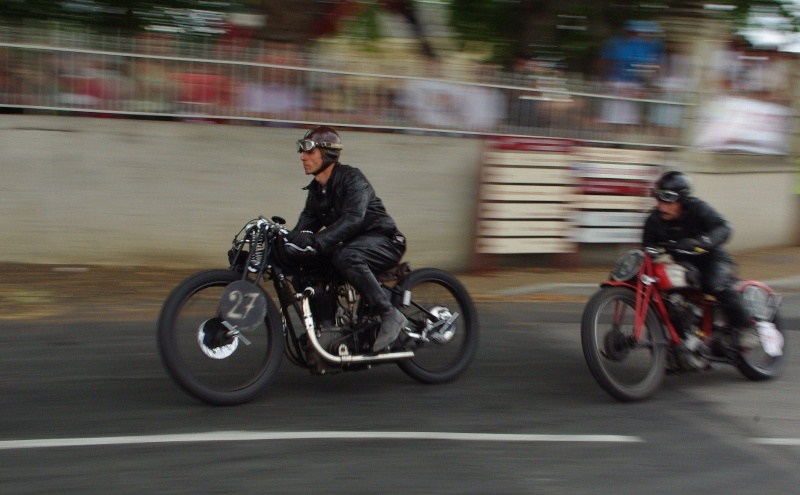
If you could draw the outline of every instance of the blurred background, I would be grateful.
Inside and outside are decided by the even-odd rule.
[[[620,255],[638,242],[654,179],[668,167],[689,173],[698,193],[735,225],[730,247],[749,279],[800,281],[799,248],[765,249],[799,245],[800,192],[797,188],[800,110],[798,0],[0,0],[0,344],[0,392],[6,399],[0,419],[0,491],[4,493],[113,494],[226,493],[411,493],[551,493],[555,494],[788,493],[798,482],[800,367],[795,365],[800,339],[788,335],[790,361],[784,379],[748,384],[734,369],[669,377],[657,398],[621,410],[593,381],[584,363],[578,331],[585,298],[574,291],[594,290]],[[268,394],[248,405],[224,411],[203,407],[171,385],[158,360],[153,329],[166,293],[193,270],[225,267],[232,238],[244,223],[259,215],[285,217],[292,228],[307,196],[296,141],[314,123],[336,126],[345,146],[341,160],[363,170],[409,242],[405,259],[415,268],[431,266],[456,272],[480,304],[481,350],[464,379],[444,387],[416,387],[392,367],[317,379],[284,363]],[[275,441],[215,442],[191,434],[229,430],[276,431]],[[782,292],[786,329],[800,329],[797,286],[772,286]],[[502,435],[505,440],[458,442],[426,432]],[[291,432],[355,432],[353,438],[291,437]],[[424,432],[421,437],[357,437],[363,431]],[[192,440],[187,445],[158,443],[163,436]],[[596,438],[620,435],[635,442],[607,443]],[[529,433],[545,442],[516,441]]]
[[[35,121],[39,127],[85,132],[86,123],[65,123],[69,118],[112,119],[120,134],[143,131],[142,121],[299,129],[320,122],[355,133],[347,138],[358,145],[364,132],[398,136],[442,139],[441,151],[460,146],[451,139],[476,138],[472,151],[480,157],[463,169],[477,195],[457,221],[465,226],[454,233],[462,245],[473,246],[474,237],[515,237],[486,230],[481,223],[481,196],[487,202],[508,201],[508,196],[483,197],[485,152],[497,146],[493,139],[558,139],[564,145],[652,153],[627,164],[683,167],[702,174],[697,185],[702,192],[754,186],[736,173],[771,172],[773,181],[759,183],[759,206],[777,195],[782,198],[771,209],[781,233],[755,231],[740,247],[793,243],[798,201],[793,184],[798,150],[798,69],[800,3],[796,0],[711,2],[673,0],[633,1],[527,0],[158,0],[0,0],[0,108],[11,131],[30,130],[32,120],[9,120],[11,116],[59,119]],[[577,242],[611,243],[616,235],[581,236],[574,194],[643,195],[645,191],[587,182],[586,177],[614,181],[651,180],[632,168],[607,178],[591,174],[569,148],[570,190],[554,203],[571,203],[570,212],[556,214],[567,222],[555,232],[529,231],[515,236],[568,240],[570,252]],[[87,151],[75,159],[88,163],[114,160],[131,150],[108,147],[108,136],[81,141],[59,141],[59,149],[76,145]],[[9,152],[21,135],[6,132],[4,168],[35,160],[65,159],[58,152],[36,158],[30,149]],[[751,203],[727,208],[735,218],[743,208],[741,226],[760,224]],[[548,246],[485,248],[499,252],[547,252],[554,244]],[[160,158],[185,154],[186,145],[151,152]],[[646,200],[625,207],[596,205],[596,210],[647,208]],[[444,152],[417,157],[429,164],[441,162]],[[199,132],[211,139],[231,132],[205,129]],[[7,221],[5,227],[23,237],[25,231]],[[543,214],[516,212],[511,221]],[[45,148],[52,137],[32,139]],[[87,156],[100,146],[106,155]],[[525,184],[542,186],[541,179],[526,180]],[[19,180],[36,184],[36,177],[24,176]],[[22,257],[9,247],[7,257]],[[636,238],[628,229],[622,239]],[[526,166],[543,166],[535,159]]]
[[[677,146],[685,143],[680,129],[706,94],[729,95],[792,109],[792,80],[800,44],[797,29],[800,4],[793,0],[773,1],[743,0],[722,4],[689,1],[609,2],[506,0],[291,0],[173,0],[151,1],[121,0],[1,0],[0,5],[0,103],[6,112],[44,112],[270,125],[286,125],[322,121],[366,128],[434,130],[461,133],[535,135]],[[789,142],[782,142],[773,151],[787,152]]]

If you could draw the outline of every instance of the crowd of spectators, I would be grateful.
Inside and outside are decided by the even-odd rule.
[[[285,123],[297,121],[325,121],[366,125],[492,132],[504,128],[519,131],[552,127],[609,130],[632,126],[675,138],[683,123],[686,104],[692,102],[691,92],[706,68],[719,91],[784,104],[790,102],[789,61],[777,52],[756,52],[737,42],[721,44],[707,68],[693,67],[686,44],[667,38],[655,22],[630,22],[624,34],[610,39],[600,54],[595,78],[583,79],[580,89],[559,67],[537,60],[520,60],[510,71],[475,61],[460,52],[433,60],[400,45],[395,52],[358,50],[345,43],[317,43],[314,49],[289,43],[254,41],[245,48],[218,43],[198,52],[187,52],[171,34],[147,33],[132,41],[128,52],[31,49],[0,45],[0,103],[6,107],[67,109],[98,115],[138,115],[195,121]]]

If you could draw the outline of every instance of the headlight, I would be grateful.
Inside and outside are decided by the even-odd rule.
[[[609,277],[613,280],[623,282],[630,280],[636,276],[644,260],[644,253],[639,249],[629,251],[619,258]]]

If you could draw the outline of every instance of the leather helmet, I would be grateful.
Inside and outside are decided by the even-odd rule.
[[[324,164],[337,162],[343,147],[341,139],[337,132],[333,128],[326,126],[318,126],[307,131],[303,138],[298,141],[298,152],[304,151],[309,152],[315,147],[320,148]]]
[[[676,171],[669,171],[662,175],[656,184],[654,194],[659,201],[669,202],[680,201],[684,201],[691,197],[692,191],[692,184],[690,178],[682,172]]]

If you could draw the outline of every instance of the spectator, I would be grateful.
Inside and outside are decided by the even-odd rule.
[[[656,22],[637,21],[627,21],[626,26],[626,35],[614,37],[606,44],[601,56],[601,72],[610,92],[616,98],[604,100],[601,110],[601,121],[610,124],[619,124],[638,125],[641,121],[641,103],[630,99],[641,97],[645,86],[662,62],[663,50],[661,41],[655,37],[661,32]]]
[[[257,67],[238,84],[239,88],[236,103],[240,109],[258,116],[268,118],[285,118],[293,120],[298,120],[302,117],[300,113],[309,107],[307,92],[304,85],[303,72],[275,67]],[[282,45],[278,43],[261,43],[255,61],[256,63],[295,67],[300,65],[296,50],[292,45]]]
[[[687,89],[691,87],[692,75],[691,57],[684,50],[684,46],[674,41],[666,43],[665,53],[663,61],[653,82],[654,88],[657,92],[658,99],[678,103],[686,101]],[[685,106],[677,104],[657,103],[651,105],[649,113],[650,122],[659,127],[661,132],[671,137],[676,137],[683,122]]]
[[[149,113],[172,113],[178,94],[178,81],[173,75],[175,70],[171,61],[158,58],[135,58],[130,61],[129,70],[135,87],[131,110]],[[146,55],[161,56],[173,55],[172,46],[174,40],[170,35],[164,34],[147,33],[137,40],[140,52]]]

